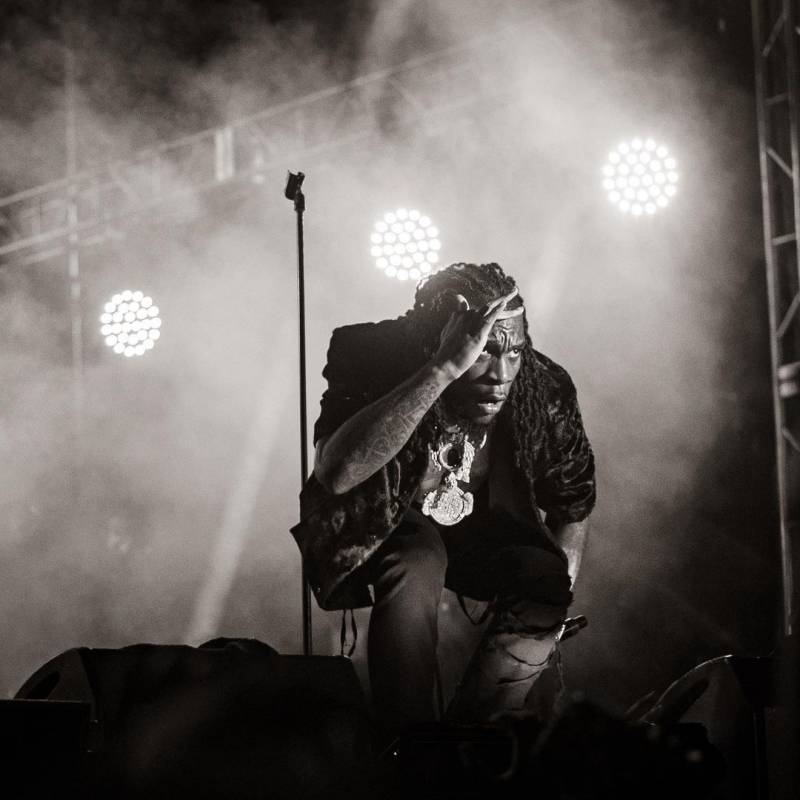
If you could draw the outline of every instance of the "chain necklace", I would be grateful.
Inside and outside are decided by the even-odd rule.
[[[429,444],[430,458],[435,468],[446,473],[443,480],[437,488],[426,493],[423,500],[422,509],[423,514],[430,516],[438,523],[444,525],[455,525],[471,513],[474,505],[474,499],[471,492],[462,490],[458,485],[459,481],[468,483],[471,469],[476,452],[476,442],[478,451],[485,445],[487,438],[487,430],[481,431],[479,444],[477,437],[473,435],[471,430],[465,431],[459,427],[454,430],[445,431],[440,435],[437,448]]]

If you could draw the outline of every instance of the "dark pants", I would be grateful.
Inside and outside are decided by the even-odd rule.
[[[499,648],[510,653],[510,663],[519,663],[519,656],[509,645],[558,628],[571,601],[570,584],[565,562],[546,539],[506,514],[481,508],[456,526],[440,526],[412,506],[402,522],[368,563],[375,596],[368,636],[368,660],[374,707],[378,719],[391,728],[435,720],[434,700],[437,636],[437,613],[444,586],[466,597],[494,602],[495,617],[486,633],[495,638],[487,645],[496,656]]]

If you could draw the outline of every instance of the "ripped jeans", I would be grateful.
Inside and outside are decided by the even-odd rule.
[[[570,583],[564,558],[545,537],[503,512],[479,507],[472,514],[456,526],[440,526],[413,507],[367,565],[375,596],[368,634],[368,663],[374,710],[379,721],[391,729],[435,720],[434,688],[436,671],[438,608],[444,586],[468,598],[491,601],[494,613],[445,717],[454,722],[485,722],[495,712],[522,710],[531,687],[553,658],[561,625],[571,600]]]

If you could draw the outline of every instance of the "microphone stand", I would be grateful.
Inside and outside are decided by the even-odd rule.
[[[308,460],[306,386],[305,302],[303,214],[305,210],[305,198],[301,189],[305,176],[302,172],[293,173],[289,171],[284,192],[286,198],[293,201],[297,219],[298,277],[299,343],[300,428],[301,454],[301,488],[305,485],[308,475]],[[313,651],[312,631],[311,598],[304,559],[302,565],[302,607],[303,629],[303,654],[308,657]]]

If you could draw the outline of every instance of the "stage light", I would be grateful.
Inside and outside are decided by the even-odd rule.
[[[158,308],[153,302],[152,298],[139,291],[126,290],[116,294],[104,304],[103,311],[99,319],[101,324],[100,331],[106,345],[112,349],[115,353],[129,358],[142,355],[153,348],[160,337],[161,321]]]
[[[441,248],[438,229],[432,224],[430,218],[415,209],[399,208],[392,212],[388,212],[375,223],[370,239],[371,243],[370,251],[375,261],[375,266],[388,276],[402,280],[418,280],[436,270],[439,260],[439,252]]]
[[[611,151],[603,168],[603,186],[607,193],[609,201],[615,205],[624,213],[636,217],[651,216],[667,206],[676,193],[679,176],[676,159],[670,155],[667,147],[649,138],[636,138],[628,142],[621,142],[615,150]]]

